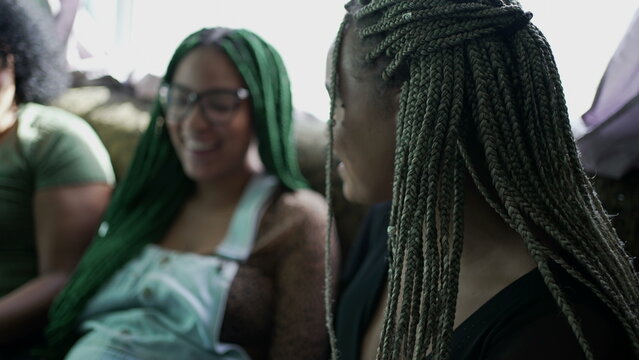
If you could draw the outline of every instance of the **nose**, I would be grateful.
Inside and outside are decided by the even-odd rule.
[[[192,131],[196,131],[201,130],[208,129],[211,125],[207,120],[204,115],[203,111],[198,101],[192,104],[186,112],[182,121],[182,127],[187,128]]]

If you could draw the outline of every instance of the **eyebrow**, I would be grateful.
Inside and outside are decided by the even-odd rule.
[[[243,89],[244,87],[237,88],[223,87],[208,88],[198,92],[188,87],[178,83],[173,83],[170,85],[180,89],[181,90],[189,93],[202,94],[214,92],[230,92],[235,91],[239,89]]]

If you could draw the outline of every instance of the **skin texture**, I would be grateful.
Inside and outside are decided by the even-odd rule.
[[[388,88],[380,89],[378,79],[370,72],[363,72],[358,67],[356,48],[343,46],[338,71],[338,89],[335,104],[334,151],[341,161],[337,171],[343,180],[343,194],[350,201],[365,204],[370,204],[390,200],[392,196],[392,182],[395,142],[395,119],[398,107],[397,97],[399,93],[399,88]],[[346,34],[345,42],[351,42],[356,35],[354,31],[349,30]],[[327,75],[331,73],[330,68],[330,60]],[[333,57],[329,53],[329,59]]]
[[[0,299],[0,345],[9,345],[14,341],[19,341],[42,329],[46,319],[46,314],[53,299],[62,288],[79,260],[84,250],[91,240],[110,198],[111,186],[104,184],[84,184],[77,186],[64,186],[37,190],[34,197],[34,215],[36,231],[36,248],[38,256],[39,276]],[[17,129],[17,105],[15,97],[15,77],[13,71],[13,57],[9,57],[6,66],[0,70],[0,143],[6,134]]]
[[[6,64],[3,65],[0,59],[0,138],[16,123],[16,118],[17,106],[15,102],[15,90],[16,92],[13,60],[12,56],[7,59]]]
[[[255,359],[324,359],[328,353],[328,343],[325,331],[322,288],[324,271],[323,252],[326,224],[326,204],[320,195],[307,190],[298,190],[291,192],[279,192],[267,209],[261,221],[255,245],[247,262],[241,265],[231,286],[221,332],[221,341],[240,345]],[[236,206],[250,177],[261,170],[262,164],[256,156],[249,99],[243,101],[228,124],[221,126],[208,123],[198,108],[192,109],[180,124],[167,121],[170,138],[185,172],[196,184],[195,194],[188,199],[164,238],[158,243],[165,248],[211,255],[224,238]],[[173,82],[196,92],[217,88],[237,89],[245,86],[243,79],[227,55],[215,48],[201,47],[191,51],[178,65]],[[192,151],[194,142],[200,150],[210,147],[211,151]],[[337,254],[332,254],[333,268],[337,267]]]
[[[222,125],[213,125],[205,119],[199,107],[193,107],[180,123],[167,122],[172,143],[188,177],[201,184],[208,183],[213,183],[226,177],[245,177],[251,172],[246,157],[247,151],[253,137],[249,100],[243,100],[238,108],[234,113],[232,121],[228,124]],[[229,89],[234,90],[245,86],[244,82],[234,65],[227,56],[220,51],[209,47],[201,47],[194,50],[185,57],[179,65],[174,76],[173,82],[196,92],[212,89]],[[208,151],[195,151],[195,145],[200,149],[211,149]]]

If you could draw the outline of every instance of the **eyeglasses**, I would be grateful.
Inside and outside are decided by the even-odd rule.
[[[179,123],[183,121],[191,109],[197,104],[205,119],[215,125],[225,125],[229,123],[233,116],[234,112],[238,109],[241,102],[249,97],[249,92],[246,88],[230,89],[211,89],[198,93],[176,84],[164,84],[160,87],[159,94],[160,104],[164,110],[167,122],[174,123]]]

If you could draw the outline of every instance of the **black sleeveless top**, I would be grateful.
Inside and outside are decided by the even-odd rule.
[[[499,292],[454,330],[451,347],[451,360],[551,359],[586,359],[565,317],[547,288],[539,271],[535,268]],[[363,337],[378,304],[388,268],[386,237],[390,208],[390,203],[373,206],[365,220],[358,238],[347,260],[340,280],[341,292],[336,314],[336,331],[341,360],[359,360]],[[584,335],[596,359],[635,359],[628,337],[610,310],[588,289],[558,268],[552,268],[562,289],[566,294],[573,307],[576,316],[581,322]]]

